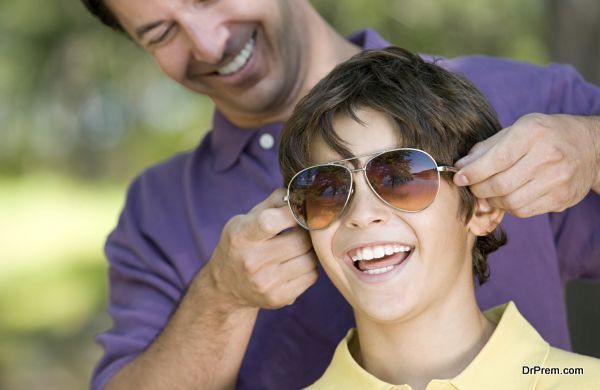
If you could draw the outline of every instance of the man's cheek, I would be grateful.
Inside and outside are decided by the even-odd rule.
[[[188,69],[190,57],[186,52],[172,48],[162,48],[153,54],[154,59],[157,63],[163,72],[175,81],[182,84],[187,80],[188,73],[192,74],[192,69]]]

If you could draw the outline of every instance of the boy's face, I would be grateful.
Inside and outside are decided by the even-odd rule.
[[[354,174],[354,193],[343,215],[326,229],[310,231],[314,248],[328,276],[353,307],[358,320],[359,316],[366,316],[377,322],[401,321],[419,313],[427,307],[448,297],[455,292],[472,286],[471,251],[476,237],[471,231],[472,223],[460,220],[458,215],[459,199],[458,190],[442,179],[439,192],[432,205],[419,212],[411,213],[398,211],[385,204],[371,191],[362,171]],[[334,129],[354,155],[362,155],[403,146],[408,147],[413,145],[398,145],[397,132],[392,122],[385,115],[369,109],[356,111],[364,125],[342,116],[334,118]],[[312,163],[316,164],[342,159],[339,155],[329,148],[322,140],[317,140],[311,149]],[[398,253],[384,257],[382,261],[364,260],[360,265],[351,259],[359,251],[369,256],[369,248],[373,254],[381,256],[383,251],[394,250]],[[366,268],[380,270],[364,272]],[[366,159],[361,159],[360,168]]]

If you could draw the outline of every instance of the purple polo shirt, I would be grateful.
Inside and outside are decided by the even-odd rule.
[[[237,128],[216,111],[212,129],[195,150],[178,155],[143,172],[130,186],[125,205],[116,228],[109,237],[105,247],[110,264],[109,274],[110,288],[109,312],[114,322],[113,328],[97,337],[105,352],[94,373],[91,388],[101,388],[111,376],[145,349],[165,326],[193,276],[208,261],[226,222],[234,215],[247,212],[283,183],[278,167],[277,147],[263,148],[260,142],[261,135],[270,134],[278,141],[282,123],[276,123],[253,130]],[[491,280],[477,290],[477,298],[482,310],[513,299],[527,320],[554,346],[569,349],[563,290],[564,282],[573,279],[600,279],[600,197],[590,193],[580,204],[564,212],[519,220],[507,214],[502,224],[509,237],[508,244],[490,256]],[[320,268],[318,281],[290,306],[277,310],[260,311],[239,375],[238,388],[259,389],[299,388],[310,384],[320,376],[330,360],[338,342],[354,324],[351,309]],[[600,89],[587,83],[569,66],[553,65],[542,67],[501,59],[476,56],[444,60],[440,64],[471,79],[496,108],[502,125],[507,126],[526,113],[533,112],[600,115]],[[352,41],[366,49],[385,47],[389,44],[372,30],[365,30],[351,37]]]

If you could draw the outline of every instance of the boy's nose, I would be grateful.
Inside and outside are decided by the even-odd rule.
[[[192,55],[196,61],[213,65],[218,65],[223,59],[226,50],[227,42],[230,37],[230,32],[226,25],[217,17],[209,17],[213,14],[209,12],[204,14],[201,12],[193,10],[194,11],[185,12],[181,14],[179,24],[190,41]]]
[[[373,191],[369,185],[362,170],[354,170],[355,176],[353,194],[348,206],[348,209],[343,217],[345,220],[344,222],[348,228],[365,228],[371,225],[383,223],[389,219],[390,211],[389,207],[382,202]]]

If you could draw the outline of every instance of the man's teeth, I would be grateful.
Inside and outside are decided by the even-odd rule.
[[[394,267],[394,265],[390,265],[390,266],[379,268],[373,269],[369,269],[362,272],[373,275],[376,274],[380,274],[385,273],[391,271]]]
[[[221,75],[228,75],[236,72],[242,68],[246,63],[252,52],[254,47],[254,38],[251,38],[244,47],[238,54],[234,59],[224,66],[216,70]]]
[[[408,252],[412,249],[408,246],[401,245],[395,244],[388,244],[384,245],[378,245],[369,247],[365,247],[357,250],[352,254],[352,259],[353,261],[378,259],[383,257],[391,255],[395,253],[404,252]]]

